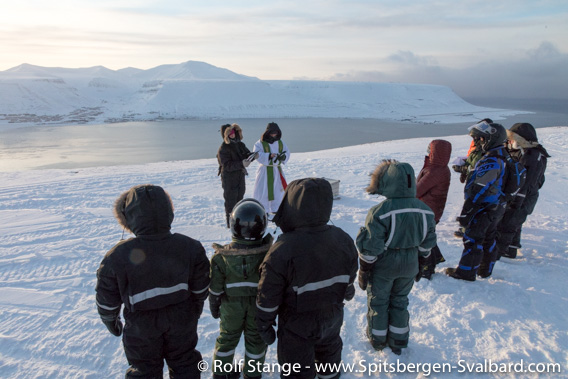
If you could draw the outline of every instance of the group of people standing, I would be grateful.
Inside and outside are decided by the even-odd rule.
[[[433,276],[437,264],[445,260],[436,242],[436,226],[444,211],[451,175],[448,165],[452,147],[447,140],[434,140],[429,144],[424,166],[416,178],[411,164],[384,159],[372,174],[366,192],[383,196],[384,200],[370,209],[355,239],[338,227],[329,224],[333,203],[331,183],[322,178],[305,178],[286,183],[281,167],[291,156],[277,124],[270,123],[251,153],[242,142],[242,129],[236,124],[222,126],[223,143],[218,153],[225,203],[226,222],[231,232],[231,243],[213,244],[214,254],[209,261],[200,242],[169,230],[173,219],[173,206],[169,195],[160,187],[152,185],[135,186],[120,196],[115,203],[115,215],[120,224],[137,236],[120,242],[106,254],[97,273],[96,301],[100,317],[111,333],[122,338],[129,366],[125,377],[161,378],[165,359],[172,378],[198,378],[201,355],[197,349],[197,324],[207,297],[212,317],[220,320],[211,369],[216,379],[261,378],[268,346],[277,340],[278,364],[298,364],[285,376],[300,378],[337,378],[341,374],[333,365],[341,362],[343,313],[344,303],[355,296],[354,280],[367,293],[368,305],[366,336],[376,350],[388,348],[400,355],[409,339],[408,295],[416,281]],[[531,124],[515,124],[509,131],[488,119],[471,126],[469,132],[480,153],[478,162],[472,162],[465,181],[465,203],[458,219],[463,228],[464,250],[458,267],[445,270],[451,277],[467,280],[490,276],[498,255],[513,258],[511,248],[519,246],[521,225],[533,209],[543,182],[548,154],[539,143]],[[515,193],[504,193],[510,156],[521,161],[526,169],[526,179]],[[243,199],[246,169],[254,159],[259,161],[253,198]],[[236,348],[244,333],[245,364],[240,368],[233,364]],[[276,242],[266,230],[271,212],[272,221],[283,231]],[[317,372],[314,362],[329,363],[326,369]],[[121,324],[120,313],[122,306],[126,325]]]
[[[226,224],[229,229],[229,215],[233,208],[244,196],[246,188],[245,179],[249,165],[255,160],[259,163],[256,175],[253,197],[259,201],[268,213],[275,213],[278,209],[287,185],[282,167],[290,158],[290,153],[287,146],[282,140],[282,132],[277,123],[272,122],[267,125],[266,130],[255,144],[252,153],[243,142],[243,133],[241,127],[237,124],[226,124],[221,127],[221,134],[223,138],[223,142],[219,148],[217,155],[219,166],[218,174],[221,178],[225,205]]]
[[[464,239],[464,249],[457,268],[448,268],[445,273],[454,278],[475,282],[476,277],[486,278],[492,275],[496,261],[503,257],[514,259],[520,246],[522,225],[533,211],[538,199],[538,193],[545,180],[544,174],[549,156],[545,148],[539,144],[535,128],[529,123],[516,123],[507,131],[501,124],[495,123],[490,119],[485,119],[469,127],[469,134],[473,140],[469,155],[464,164],[453,168],[457,171],[465,173],[464,205],[457,220],[462,228],[458,235]]]

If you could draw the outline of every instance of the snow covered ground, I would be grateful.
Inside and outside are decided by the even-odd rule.
[[[186,234],[201,241],[210,257],[213,242],[229,242],[230,236],[224,225],[222,192],[215,159],[206,159],[131,166],[103,167],[72,170],[47,170],[0,173],[0,378],[121,378],[127,366],[120,339],[109,334],[97,315],[94,295],[95,273],[103,256],[121,237],[122,231],[112,216],[111,207],[117,195],[134,185],[151,183],[162,186],[171,194],[175,207],[173,231]],[[568,225],[566,196],[562,189],[568,188],[568,126],[538,129],[539,139],[551,155],[544,185],[535,212],[525,223],[522,252],[517,260],[503,259],[497,263],[493,276],[473,283],[455,280],[440,273],[444,268],[457,265],[463,244],[452,235],[457,226],[454,220],[462,205],[463,186],[454,173],[445,213],[438,227],[438,244],[447,260],[431,281],[421,280],[410,294],[411,333],[409,346],[399,358],[388,349],[379,353],[373,350],[365,337],[366,295],[358,289],[355,298],[347,304],[342,335],[344,341],[343,362],[356,366],[344,374],[345,378],[366,377],[371,369],[380,372],[381,377],[456,377],[459,371],[463,377],[537,377],[528,370],[563,370],[560,374],[543,373],[540,377],[567,377],[568,363],[568,298],[566,290],[568,267]],[[316,152],[293,154],[285,170],[289,181],[304,177],[325,177],[340,180],[340,199],[334,202],[332,222],[354,237],[364,222],[368,209],[381,200],[364,192],[370,173],[382,158],[393,158],[411,163],[418,175],[430,138],[383,142]],[[198,348],[210,364],[219,322],[212,318],[207,304],[199,325]],[[465,155],[471,139],[465,135],[445,138],[453,144],[453,156]],[[252,164],[247,181],[247,196],[251,196],[256,165]],[[268,363],[276,363],[276,344],[268,350]],[[236,359],[243,358],[243,347],[241,342]],[[277,373],[266,373],[266,378],[277,378]],[[510,366],[506,374],[488,371],[502,370]]]

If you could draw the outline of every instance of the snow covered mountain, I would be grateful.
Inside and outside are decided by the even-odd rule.
[[[134,120],[244,118],[308,118],[313,117],[342,118],[369,118],[399,120],[429,123],[452,122],[450,114],[465,122],[476,120],[471,116],[476,113],[486,114],[497,112],[501,115],[519,113],[480,107],[467,103],[447,87],[430,85],[379,83],[310,81],[266,81],[242,75],[203,62],[189,61],[181,64],[163,65],[147,70],[128,68],[114,71],[101,66],[74,69],[41,67],[25,64],[0,72],[0,124],[68,124],[113,122]]]

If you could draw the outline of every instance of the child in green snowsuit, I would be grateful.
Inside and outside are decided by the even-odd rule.
[[[244,199],[235,205],[229,219],[232,236],[232,242],[226,245],[212,244],[215,252],[211,260],[211,282],[209,292],[210,311],[214,318],[220,318],[220,334],[216,341],[212,365],[214,379],[231,379],[240,377],[239,369],[243,369],[243,378],[260,378],[262,372],[258,370],[264,363],[267,346],[258,333],[255,322],[257,289],[260,276],[259,267],[272,244],[273,239],[270,234],[263,238],[267,223],[266,212],[260,203],[253,199]],[[245,339],[245,351],[244,366],[227,371],[230,366],[225,364],[233,364],[235,351],[243,331]]]
[[[415,174],[409,163],[401,163],[394,160],[384,160],[376,169],[371,177],[371,182],[366,192],[383,195],[386,199],[369,210],[364,227],[361,227],[356,239],[356,244],[359,254],[359,282],[360,288],[367,291],[368,301],[367,321],[368,321],[367,335],[374,349],[381,350],[388,345],[395,354],[401,354],[401,349],[407,347],[409,336],[408,296],[413,286],[415,277],[419,270],[419,264],[425,264],[431,250],[436,244],[434,213],[426,204],[416,198]]]

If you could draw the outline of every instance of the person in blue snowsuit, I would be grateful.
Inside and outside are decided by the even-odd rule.
[[[507,150],[504,145],[507,140],[506,130],[501,124],[482,122],[469,126],[469,133],[481,148],[484,153],[483,157],[477,162],[471,175],[468,179],[464,190],[465,200],[460,216],[458,217],[460,225],[465,228],[463,239],[464,247],[460,261],[457,268],[447,268],[446,273],[453,278],[471,281],[475,281],[477,276],[484,278],[491,276],[497,257],[496,240],[497,226],[504,214],[506,205],[506,199],[502,189],[505,183]]]

